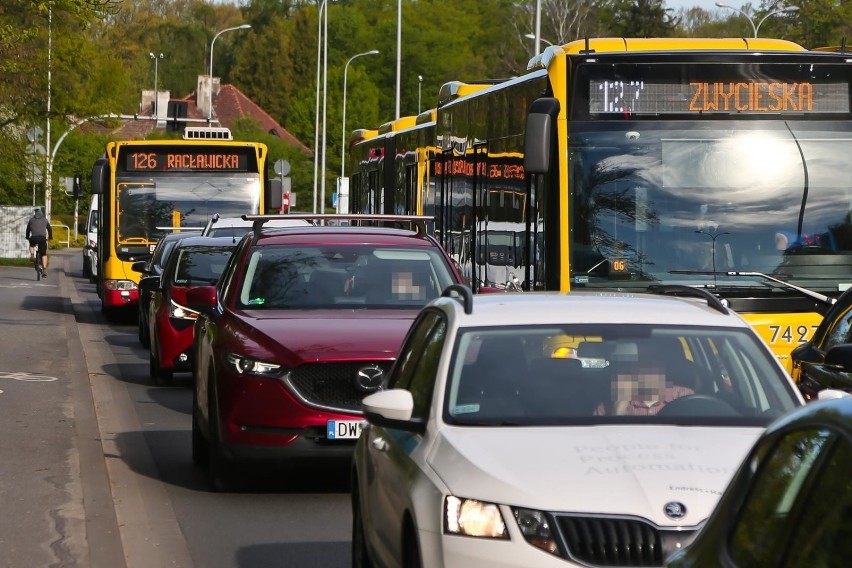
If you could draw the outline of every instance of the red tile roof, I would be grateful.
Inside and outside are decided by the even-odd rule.
[[[224,127],[231,128],[240,117],[251,116],[263,131],[277,136],[292,146],[298,148],[307,155],[312,155],[312,150],[301,142],[254,102],[233,85],[223,84],[219,92],[213,99],[214,117]],[[88,127],[104,133],[108,133],[121,139],[142,139],[147,137],[150,132],[156,129],[156,122],[150,119],[153,115],[153,102],[141,109],[137,116],[145,120],[124,119],[118,127],[113,128],[94,123]],[[171,99],[170,102],[183,102],[187,104],[186,118],[202,119],[207,117],[199,109],[196,103],[196,93],[192,92],[182,99]]]

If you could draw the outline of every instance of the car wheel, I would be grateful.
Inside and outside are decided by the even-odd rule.
[[[352,568],[372,568],[373,564],[370,558],[367,550],[365,534],[361,512],[360,499],[357,488],[357,482],[353,483],[352,498],[352,510],[353,514],[352,535]]]
[[[215,492],[223,492],[228,490],[229,484],[229,473],[230,465],[227,461],[221,454],[219,435],[219,428],[218,407],[216,401],[216,395],[212,381],[208,383],[208,431],[209,435],[208,454],[208,478],[211,489]]]
[[[149,375],[154,380],[157,385],[166,385],[171,384],[173,377],[173,373],[171,370],[162,368],[159,363],[158,357],[153,349],[148,352],[150,353],[149,360]]]
[[[205,465],[209,460],[209,445],[207,440],[202,433],[200,426],[201,415],[198,406],[197,391],[193,388],[192,428],[192,460],[197,465]]]
[[[91,271],[90,262],[87,256],[83,256],[82,275],[83,278],[91,279]]]

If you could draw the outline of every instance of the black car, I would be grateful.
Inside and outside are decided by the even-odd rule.
[[[848,566],[852,557],[852,465],[852,398],[819,401],[794,410],[774,422],[758,440],[725,491],[708,521],[691,543],[671,556],[666,563],[667,568],[744,567],[831,568]]]
[[[168,234],[159,241],[152,254],[151,258],[146,261],[138,261],[132,265],[132,269],[142,275],[138,285],[139,291],[138,314],[138,337],[144,347],[150,347],[150,340],[148,316],[150,302],[154,291],[158,287],[160,278],[166,263],[176,243],[184,238],[198,235],[198,233],[188,232]]]
[[[792,351],[792,375],[806,400],[816,399],[819,391],[826,389],[838,389],[852,393],[852,287],[842,294],[829,310],[810,340]]]

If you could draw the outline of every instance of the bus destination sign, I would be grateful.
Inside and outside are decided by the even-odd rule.
[[[191,171],[248,172],[246,153],[229,150],[194,150],[187,148],[182,148],[177,150],[152,148],[147,148],[143,150],[127,151],[125,163],[126,171],[170,171],[174,172]]]
[[[850,108],[848,82],[792,82],[757,80],[673,83],[668,82],[605,80],[592,79],[589,84],[589,112],[593,114],[617,113],[626,115],[703,114],[819,114],[848,113]]]

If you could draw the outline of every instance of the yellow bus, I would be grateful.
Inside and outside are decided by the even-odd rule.
[[[139,273],[130,269],[133,262],[148,259],[161,237],[171,232],[183,230],[201,230],[215,213],[227,217],[276,211],[282,206],[281,180],[268,178],[267,148],[264,144],[234,140],[227,128],[187,127],[182,140],[138,140],[111,142],[106,145],[105,155],[94,163],[92,175],[93,193],[100,196],[97,256],[97,287],[103,312],[108,313],[137,304]]]
[[[701,39],[697,38],[659,39],[597,38],[549,47],[531,60],[525,74],[437,105],[434,177],[436,235],[449,251],[457,243],[489,243],[489,221],[523,223],[524,235],[516,236],[515,274],[523,290],[643,290],[664,284],[707,288],[744,316],[789,368],[789,351],[809,339],[833,299],[852,284],[852,143],[851,70],[848,54],[810,51],[788,41],[761,38]],[[481,274],[476,265],[490,255],[454,255],[466,274]],[[472,286],[510,284],[472,280]],[[525,198],[512,198],[521,187]]]

